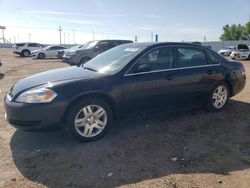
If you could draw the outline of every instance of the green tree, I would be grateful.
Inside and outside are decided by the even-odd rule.
[[[246,24],[245,29],[245,30],[247,37],[247,39],[250,40],[250,21]]]
[[[227,40],[232,40],[230,32],[230,27],[228,24],[223,27],[224,32],[221,36],[220,38],[222,41]]]
[[[225,40],[248,40],[250,35],[250,22],[247,23],[247,24],[243,26],[241,24],[235,25],[237,24],[234,24],[230,26],[228,24],[223,27],[223,31],[224,31],[220,38],[220,39],[224,41]]]

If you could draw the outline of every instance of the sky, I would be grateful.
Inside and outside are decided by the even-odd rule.
[[[14,42],[23,42],[30,41],[51,44],[58,44],[60,41],[60,35],[58,30],[60,25],[62,29],[61,36],[61,43],[76,43],[81,44],[94,39],[129,39],[134,40],[136,35],[139,42],[152,41],[152,35],[159,34],[159,41],[205,41],[217,41],[222,33],[222,29],[225,24],[244,24],[250,20],[250,0],[239,0],[235,1],[231,0],[70,0],[40,0],[27,0],[23,1],[17,0],[0,0],[0,25],[6,26],[5,35],[7,40]]]

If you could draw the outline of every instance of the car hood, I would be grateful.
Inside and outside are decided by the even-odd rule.
[[[62,68],[49,71],[37,74],[26,78],[20,81],[13,86],[10,91],[11,96],[13,97],[17,94],[25,90],[27,90],[44,85],[52,85],[52,86],[59,83],[59,82],[63,82],[72,80],[83,79],[88,79],[96,77],[99,73],[85,69],[81,67],[71,66],[73,67]]]
[[[31,53],[35,54],[33,53],[45,52],[46,50],[45,51],[42,47],[41,49],[38,49],[31,52]]]
[[[42,50],[40,49],[36,49],[38,50],[34,50],[30,53],[36,53]]]
[[[89,52],[93,51],[93,48],[88,48],[90,49],[78,49],[77,48],[76,53],[80,53]]]
[[[218,53],[230,52],[233,50],[227,49],[222,49],[218,51],[220,52]]]
[[[233,54],[242,54],[249,53],[250,51],[248,50],[236,50],[231,53]]]

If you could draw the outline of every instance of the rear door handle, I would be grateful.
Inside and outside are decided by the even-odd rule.
[[[208,69],[207,74],[212,75],[216,73],[216,71],[210,70],[209,71]]]
[[[164,78],[169,81],[176,79],[176,77],[172,75],[168,75]]]

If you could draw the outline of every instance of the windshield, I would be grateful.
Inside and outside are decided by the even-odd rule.
[[[70,48],[68,49],[71,50],[75,50],[80,48],[84,45],[77,45],[73,46]]]
[[[129,63],[133,58],[137,56],[140,52],[146,48],[147,47],[136,47],[129,45],[120,45],[105,52],[101,54],[89,61],[85,64],[83,66],[84,68],[96,71],[101,73],[105,73],[112,74],[116,73]]]
[[[46,50],[49,49],[51,46],[47,46],[42,49]]]
[[[92,48],[96,45],[98,41],[89,41],[91,42],[87,42],[82,48],[87,49],[91,49]]]

